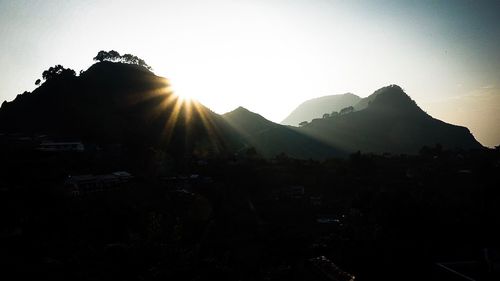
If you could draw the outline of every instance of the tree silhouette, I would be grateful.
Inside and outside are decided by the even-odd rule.
[[[138,60],[139,58],[130,54],[123,54],[125,55],[121,56],[121,61],[127,63],[134,64],[138,64]]]
[[[300,125],[298,126],[303,127],[309,123],[307,121],[303,121],[298,124]]]
[[[93,59],[93,60],[101,62],[106,61],[119,61],[121,60],[121,56],[120,55],[117,51],[113,50],[112,50],[108,52],[102,50],[98,52],[98,53]]]
[[[58,76],[75,76],[76,74],[77,73],[73,70],[69,68],[65,68],[61,65],[57,65],[53,67],[51,67],[47,70],[43,71],[42,76],[43,79],[45,80],[49,80],[54,78]]]
[[[349,114],[347,113],[352,113],[354,110],[353,106],[349,106],[349,107],[344,108],[340,111],[340,115]]]
[[[39,80],[38,78],[35,82],[35,86],[36,84],[38,86],[41,82],[40,78]]]
[[[121,56],[120,56],[119,52],[115,51],[116,50],[112,50],[108,52],[109,60],[113,61],[117,61],[121,60]]]
[[[323,115],[323,119],[326,119],[330,117],[330,114],[326,113],[324,114]]]
[[[153,69],[142,59],[134,55],[130,54],[128,54],[120,55],[119,52],[112,50],[108,52],[102,50],[98,52],[98,54],[92,60],[101,62],[106,61],[119,62],[138,65],[144,67],[149,70]]]
[[[100,50],[102,51],[99,51],[97,55],[92,59],[95,61],[97,61],[102,62],[108,58],[108,52],[104,51]]]

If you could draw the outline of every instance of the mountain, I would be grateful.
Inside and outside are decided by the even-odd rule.
[[[39,134],[47,134],[53,137],[71,138],[98,144],[108,144],[119,143],[132,147],[140,146],[166,148],[170,153],[179,155],[196,151],[223,151],[231,148],[231,143],[226,142],[232,134],[221,117],[197,102],[186,103],[170,91],[167,79],[157,76],[144,67],[123,63],[101,62],[95,64],[78,76],[69,74],[56,76],[48,80],[32,92],[25,92],[11,102],[4,102],[0,110],[0,132],[6,133]]]
[[[12,101],[3,103],[0,109],[0,133],[17,133],[29,135],[48,135],[54,138],[79,139],[85,142],[99,145],[118,144],[141,155],[142,151],[149,148],[160,149],[175,159],[184,159],[194,156],[229,155],[236,152],[248,151],[252,147],[263,157],[272,157],[284,153],[296,158],[307,158],[322,159],[334,156],[341,156],[355,151],[372,152],[417,153],[423,145],[432,146],[439,143],[446,148],[482,148],[466,128],[452,125],[433,118],[420,109],[412,99],[398,86],[392,85],[378,90],[367,99],[366,108],[356,111],[313,120],[303,127],[286,126],[274,123],[241,107],[223,115],[216,114],[198,102],[187,102],[171,92],[167,79],[158,76],[142,66],[123,63],[101,62],[95,64],[78,76],[72,71],[57,73],[32,92],[25,92]],[[350,94],[338,96],[339,100],[355,101],[360,98]]]
[[[383,152],[415,154],[425,145],[432,146],[438,144],[451,149],[457,148],[470,149],[482,148],[481,144],[474,138],[467,128],[449,124],[433,118],[420,109],[416,103],[396,84],[379,89],[367,98],[366,108],[342,115],[323,119],[318,119],[299,129],[305,134],[323,141],[339,149],[353,152],[359,150],[364,152],[385,153]]]
[[[32,135],[48,135],[53,138],[78,139],[88,143],[102,145],[119,143],[130,149],[135,150],[139,147],[151,147],[164,150],[175,159],[181,159],[193,155],[203,156],[231,154],[235,152],[241,152],[253,147],[263,156],[272,157],[283,152],[297,158],[319,158],[335,155],[335,150],[324,144],[291,128],[274,123],[241,107],[221,117],[196,101],[185,102],[169,90],[169,84],[167,79],[157,76],[146,68],[130,64],[100,61],[78,76],[72,74],[58,75],[48,80],[31,93],[26,91],[11,102],[4,102],[0,110],[0,133],[18,133]]]
[[[352,106],[359,102],[361,98],[355,95],[350,93],[338,95],[330,95],[312,99],[306,101],[299,105],[296,109],[291,112],[289,116],[284,119],[280,124],[296,126],[301,122],[306,121],[310,121],[315,118],[320,118],[326,113],[330,114],[334,111],[339,111],[345,107]]]
[[[280,125],[266,119],[260,115],[252,112],[242,107],[236,109],[223,115],[223,117],[231,127],[236,129],[240,136],[240,142],[245,144],[244,148],[254,147],[260,155],[267,157],[272,157],[285,152],[288,156],[305,159],[309,158],[320,159],[328,157],[339,156],[343,155],[343,152],[328,145],[323,142],[304,134],[294,127]]]
[[[368,96],[369,97],[362,98],[356,103],[353,106],[353,107],[355,111],[359,111],[364,109],[368,107],[368,106],[377,96],[379,92],[377,90],[376,92]]]

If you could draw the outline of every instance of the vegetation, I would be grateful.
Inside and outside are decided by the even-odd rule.
[[[288,125],[297,126],[298,122],[306,121],[310,122],[312,120],[316,118],[320,118],[325,113],[329,113],[333,111],[337,112],[344,108],[349,106],[353,106],[359,102],[361,98],[353,94],[347,93],[348,94],[336,95],[331,95],[317,98],[305,101],[301,104],[295,109],[281,122],[281,124]]]
[[[47,81],[55,78],[58,77],[75,76],[76,72],[73,70],[69,68],[65,68],[61,65],[56,65],[53,67],[51,67],[47,70],[43,71],[42,76],[43,79]],[[38,84],[40,83],[39,81]]]
[[[120,55],[117,51],[112,50],[108,52],[100,50],[98,53],[94,58],[94,61],[104,62],[102,61],[118,62],[131,64],[138,65],[144,67],[149,70],[153,69],[142,59],[136,56],[129,54]]]
[[[354,107],[352,106],[348,106],[350,107],[346,107],[340,110],[339,114],[342,115],[352,113],[354,111]]]

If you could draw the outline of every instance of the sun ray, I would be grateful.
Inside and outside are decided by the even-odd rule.
[[[202,106],[202,105],[198,103],[193,103],[194,107],[208,135],[209,140],[212,145],[218,153],[219,149],[223,146],[221,142],[220,133],[218,127],[215,123],[213,119],[206,113],[207,109]]]
[[[171,112],[166,122],[165,126],[164,135],[166,138],[167,143],[171,140],[172,134],[174,130],[177,123],[182,106],[182,103],[180,102],[178,97],[174,97],[174,104]]]

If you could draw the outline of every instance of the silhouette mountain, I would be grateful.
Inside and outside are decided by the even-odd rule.
[[[144,147],[152,147],[163,149],[177,159],[192,155],[204,156],[240,152],[253,147],[263,156],[272,157],[283,152],[291,156],[301,158],[320,158],[333,155],[335,151],[331,147],[289,128],[274,123],[243,108],[238,109],[223,116],[217,114],[195,101],[187,103],[169,91],[168,80],[155,75],[145,67],[131,64],[104,61],[95,64],[79,76],[71,75],[61,75],[47,81],[31,93],[27,92],[18,96],[13,102],[5,102],[0,109],[0,132],[30,134],[46,134],[52,137],[70,138],[98,144],[114,144],[119,143],[131,148]]]
[[[320,118],[326,113],[330,114],[334,111],[338,112],[342,109],[349,106],[353,106],[361,100],[361,98],[351,93],[345,93],[347,94],[335,95],[330,95],[312,99],[306,101],[301,104],[295,109],[291,112],[289,116],[284,119],[281,124],[285,125],[289,125],[296,126],[301,122],[306,121],[308,122],[315,118]]]
[[[367,97],[363,98],[361,98],[358,102],[353,105],[354,111],[359,111],[364,109],[367,108],[370,103],[377,97],[378,93],[380,93],[381,92],[377,91]]]
[[[232,133],[221,133],[229,128],[225,127],[222,118],[197,102],[188,105],[170,91],[167,79],[155,75],[144,67],[132,64],[105,62],[95,64],[79,76],[65,75],[48,80],[31,93],[27,92],[19,96],[11,102],[3,102],[0,112],[0,131],[13,133],[36,134],[46,134],[57,137],[76,138],[89,142],[101,144],[120,143],[132,146],[148,146],[168,148],[172,154],[190,153],[195,150],[222,151],[227,149],[226,136]]]
[[[26,91],[11,102],[4,102],[0,110],[0,133],[46,134],[52,137],[76,138],[88,143],[103,144],[119,144],[132,149],[151,147],[161,149],[178,160],[194,155],[204,156],[229,154],[254,148],[263,157],[272,157],[283,152],[295,158],[323,158],[342,155],[359,150],[366,152],[416,153],[424,145],[432,146],[438,143],[447,148],[478,148],[482,147],[469,132],[467,128],[451,125],[435,119],[423,112],[399,87],[394,85],[380,89],[371,96],[366,108],[362,110],[315,120],[300,128],[277,124],[241,107],[221,116],[211,111],[198,102],[185,102],[170,91],[167,79],[157,76],[145,67],[137,65],[103,61],[95,64],[77,77],[73,71],[64,71],[49,79],[31,93]],[[353,101],[360,98],[353,95],[340,95],[339,100]]]
[[[337,148],[352,152],[358,150],[379,153],[389,152],[394,153],[417,153],[424,145],[431,146],[438,144],[451,149],[457,148],[468,149],[482,148],[481,144],[474,138],[467,128],[449,124],[433,118],[420,109],[414,101],[396,84],[379,89],[365,100],[367,104],[365,109],[331,118],[323,119],[317,119],[300,129],[300,131],[325,142]]]
[[[343,152],[302,133],[294,127],[280,125],[266,119],[260,115],[252,112],[242,107],[238,108],[223,115],[224,119],[234,128],[239,132],[239,142],[245,144],[244,148],[254,147],[260,155],[267,157],[272,157],[282,153],[295,158],[310,158],[321,159],[326,157],[339,156],[343,154]]]

